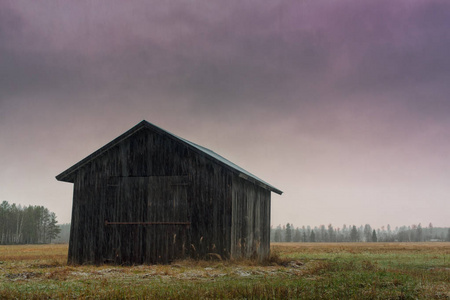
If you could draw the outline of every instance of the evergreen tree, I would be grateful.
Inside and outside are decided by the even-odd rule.
[[[308,225],[306,228],[305,236],[306,235],[308,239],[309,242],[309,238],[311,234],[311,226]],[[306,242],[307,240],[305,239],[304,241]]]
[[[416,239],[416,241],[421,242],[423,241],[423,230],[421,224],[422,223],[419,223],[416,230],[417,230]]]
[[[292,233],[291,224],[289,223],[286,224],[285,238],[285,242],[291,242],[292,240]]]
[[[51,243],[52,240],[56,238],[61,231],[60,227],[57,224],[56,217],[55,213],[51,212],[49,216],[49,221],[47,225],[46,231],[46,235],[45,240],[49,242],[47,243]]]
[[[358,232],[355,225],[353,225],[353,226],[350,233],[350,240],[351,242],[355,242],[359,241],[358,234]]]
[[[330,242],[334,242],[336,241],[336,237],[333,226],[331,225],[333,224],[329,224],[328,227],[328,241]]]
[[[301,240],[302,239],[300,230],[297,228],[295,231],[294,237],[293,238],[293,242],[300,242]]]
[[[320,225],[320,230],[318,232],[318,236],[317,238],[319,242],[327,242],[328,240],[327,232],[325,226],[326,225]]]
[[[315,242],[315,235],[314,230],[312,230],[310,236],[310,242]]]
[[[446,241],[450,242],[450,229],[449,227],[447,234]]]
[[[372,233],[371,241],[373,242],[377,242],[377,235],[375,229],[374,229]]]
[[[281,226],[278,226],[275,231],[275,235],[274,238],[275,242],[281,242],[282,240]]]
[[[399,227],[397,237],[399,242],[410,242],[409,237],[408,230],[406,226]]]

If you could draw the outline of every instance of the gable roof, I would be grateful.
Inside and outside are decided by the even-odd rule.
[[[163,129],[144,120],[126,132],[88,156],[68,169],[56,176],[57,181],[73,182],[72,174],[81,167],[93,160],[124,140],[139,131],[145,128],[150,129],[165,134],[182,143],[187,145],[190,148],[205,155],[221,165],[227,168],[238,175],[238,176],[256,184],[266,189],[281,195],[282,191],[278,189],[254,175],[242,168],[223,157],[211,150],[196,144],[185,139],[177,136]]]

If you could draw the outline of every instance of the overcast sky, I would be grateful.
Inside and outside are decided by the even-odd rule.
[[[44,205],[57,214],[60,223],[70,222],[73,184],[56,181],[55,176],[60,173],[144,119],[177,135],[211,149],[283,191],[283,196],[272,194],[272,224],[316,225],[369,224],[375,227],[418,224],[450,227],[450,2],[429,0],[369,1],[315,1],[311,0],[281,1],[198,1],[0,1],[0,200],[25,205]]]

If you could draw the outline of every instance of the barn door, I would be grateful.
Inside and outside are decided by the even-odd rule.
[[[147,226],[146,235],[146,263],[167,263],[176,259],[184,258],[187,250],[188,242],[189,219],[188,190],[190,183],[188,176],[162,176],[160,177],[150,177],[148,181],[147,208],[147,221],[153,225]]]
[[[106,233],[103,253],[107,262],[114,262],[120,264],[125,264],[144,263],[143,256],[145,232],[145,227],[140,225],[146,219],[147,177],[111,177],[108,181],[107,198],[105,219]]]
[[[188,242],[189,219],[188,190],[190,184],[188,176],[154,176],[150,177],[111,177],[108,182],[106,218],[105,223],[106,228],[105,233],[106,240],[103,251],[106,261],[114,261],[118,263],[167,263],[175,259],[184,257]]]

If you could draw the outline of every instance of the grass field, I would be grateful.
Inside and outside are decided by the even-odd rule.
[[[179,261],[171,265],[133,266],[129,267],[108,265],[98,266],[66,266],[67,252],[67,245],[46,245],[0,246],[0,298],[28,299],[69,298],[139,299],[146,298],[163,299],[236,298],[259,299],[290,299],[294,298],[311,299],[450,299],[450,243],[343,243],[339,244],[307,243],[277,243],[272,245],[272,260],[262,267],[251,261]]]

